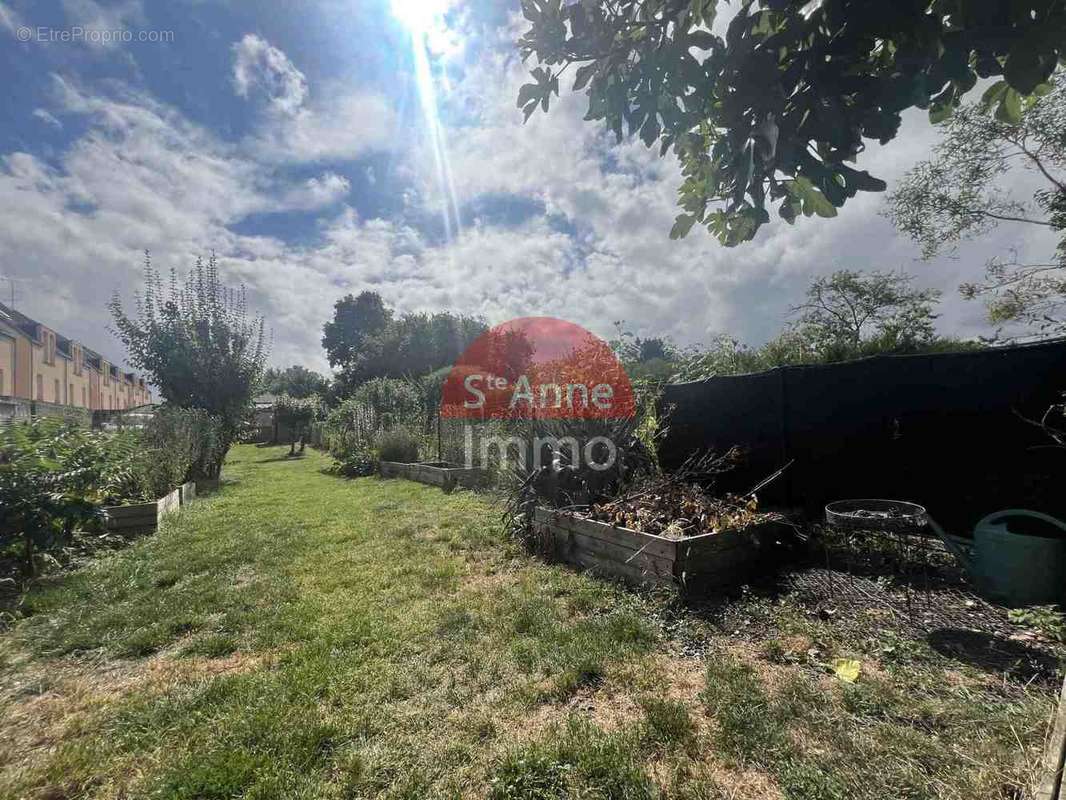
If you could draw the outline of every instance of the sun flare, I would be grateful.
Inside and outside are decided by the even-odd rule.
[[[415,32],[424,32],[429,31],[440,25],[448,4],[447,0],[391,0],[392,11],[394,16],[409,29]]]

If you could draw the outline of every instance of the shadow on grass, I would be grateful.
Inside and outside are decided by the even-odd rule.
[[[997,674],[1007,673],[1016,680],[1029,681],[1037,677],[1049,677],[1053,679],[1058,675],[1058,660],[1050,654],[1023,643],[985,632],[965,629],[939,629],[930,632],[927,638],[930,647],[946,657],[961,661],[987,672]]]
[[[259,459],[254,463],[264,464],[280,462],[289,462],[301,460],[305,457],[305,454],[298,453],[293,455],[287,453],[283,455],[263,459]]]

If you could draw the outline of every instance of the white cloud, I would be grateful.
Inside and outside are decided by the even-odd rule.
[[[968,336],[989,332],[980,305],[960,300],[956,286],[981,274],[987,257],[1015,245],[1039,258],[1054,250],[1055,238],[1042,231],[1005,227],[979,242],[967,243],[954,255],[928,264],[917,262],[918,250],[879,215],[884,196],[867,194],[851,200],[834,220],[801,218],[794,227],[777,220],[762,229],[754,242],[726,249],[701,228],[681,242],[670,242],[667,235],[676,214],[676,191],[681,176],[672,155],[662,159],[637,140],[615,145],[599,125],[583,121],[587,99],[564,92],[547,116],[538,112],[525,126],[514,102],[519,86],[529,79],[516,57],[501,54],[483,61],[456,85],[449,103],[474,118],[474,122],[450,133],[452,171],[460,204],[484,195],[505,194],[541,200],[549,214],[560,215],[579,230],[562,255],[568,260],[584,253],[584,266],[562,271],[522,298],[543,311],[545,292],[550,292],[558,312],[606,334],[612,320],[625,319],[641,334],[669,334],[684,343],[705,340],[720,331],[750,342],[761,342],[779,331],[811,278],[843,267],[866,270],[904,268],[916,275],[919,283],[944,290],[940,328],[946,333]],[[928,151],[936,136],[921,111],[909,113],[899,138],[887,147],[872,147],[859,164],[892,183]],[[428,208],[439,208],[442,199],[428,152],[417,155],[411,171],[422,178],[420,197]],[[493,268],[474,252],[462,264],[470,272]]]
[[[255,34],[247,34],[233,46],[235,57],[233,72],[233,82],[236,93],[243,98],[263,97],[273,111],[288,115],[294,114],[301,108],[307,95],[308,88],[305,76],[282,51]]]
[[[328,171],[320,176],[309,179],[302,185],[290,189],[285,193],[282,205],[291,209],[310,210],[335,204],[344,198],[350,190],[350,183],[347,178]]]
[[[61,129],[63,126],[61,122],[51,113],[45,109],[41,108],[37,108],[32,113],[33,116],[49,126]]]
[[[240,97],[265,100],[269,113],[246,144],[251,152],[264,161],[284,163],[353,160],[369,152],[390,146],[397,126],[395,116],[387,102],[379,95],[354,87],[336,84],[328,85],[311,97],[306,77],[283,52],[255,34],[246,34],[234,47],[233,86]]]
[[[666,238],[676,212],[677,165],[631,141],[614,147],[599,127],[583,121],[583,98],[562,97],[548,116],[538,114],[524,127],[514,101],[524,72],[513,57],[487,56],[466,70],[444,102],[471,122],[448,130],[452,170],[461,202],[500,192],[542,202],[549,213],[509,225],[470,222],[454,243],[435,244],[400,219],[364,219],[343,204],[353,187],[332,163],[307,180],[279,179],[277,164],[354,159],[376,149],[396,146],[397,122],[383,98],[359,88],[328,83],[311,91],[304,76],[281,51],[250,33],[235,46],[234,87],[251,99],[263,95],[268,108],[253,136],[230,143],[149,96],[117,88],[107,96],[84,89],[73,79],[56,77],[47,115],[82,117],[87,131],[49,162],[28,153],[7,153],[0,164],[0,250],[21,255],[8,269],[24,279],[22,309],[95,346],[120,352],[104,338],[106,298],[116,288],[128,299],[139,284],[140,251],[150,248],[159,267],[187,269],[196,255],[217,251],[225,280],[247,284],[252,307],[264,312],[275,333],[274,363],[326,367],[320,344],[320,329],[340,295],[372,288],[401,311],[447,309],[484,315],[491,323],[534,313],[565,317],[607,336],[619,318],[640,334],[668,334],[686,344],[724,331],[754,343],[775,334],[811,277],[841,267],[911,269],[923,283],[945,289],[942,330],[967,335],[986,330],[979,305],[960,301],[954,287],[981,272],[985,258],[1016,244],[1036,255],[1048,252],[1054,238],[1009,228],[930,265],[914,263],[918,251],[878,215],[882,198],[870,194],[849,202],[836,220],[801,219],[794,228],[775,222],[750,244],[727,250],[700,229],[679,243]],[[232,228],[251,213],[330,208],[318,241],[292,245],[274,237],[237,235]],[[895,143],[865,155],[862,165],[891,181],[927,152],[934,133],[914,114]],[[423,177],[410,196],[411,211],[425,213],[440,203],[435,169],[425,152],[400,153],[392,170]]]
[[[251,152],[264,161],[288,163],[355,160],[371,152],[390,148],[394,141],[397,125],[395,114],[384,98],[369,92],[338,90],[337,94],[325,93],[322,101],[300,109],[290,115],[269,121],[247,142]]]
[[[93,0],[62,0],[62,6],[69,25],[83,28],[86,32],[93,32],[97,35],[87,35],[82,39],[87,45],[104,50],[117,47],[121,42],[121,38],[112,34],[129,30],[142,25],[145,19],[143,7],[140,0],[127,0],[104,5]]]
[[[12,35],[15,35],[19,27],[24,25],[22,18],[12,9],[0,1],[0,28],[2,28]]]

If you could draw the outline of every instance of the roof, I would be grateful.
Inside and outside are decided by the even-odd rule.
[[[42,325],[52,331],[50,327],[0,302],[0,322],[5,322],[31,338],[36,339],[37,327]],[[112,364],[112,372],[117,373],[117,369],[109,359],[104,358],[100,353],[82,344],[81,345],[84,360],[100,369],[104,360]],[[70,347],[73,340],[56,332],[56,347],[58,352],[69,358],[71,354]]]

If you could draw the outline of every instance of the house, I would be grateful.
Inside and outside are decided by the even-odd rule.
[[[151,391],[143,379],[130,372],[124,372],[100,354],[13,309],[0,303],[0,403],[10,408],[28,404],[42,404],[46,407],[86,409],[90,411],[127,409],[152,403]]]

